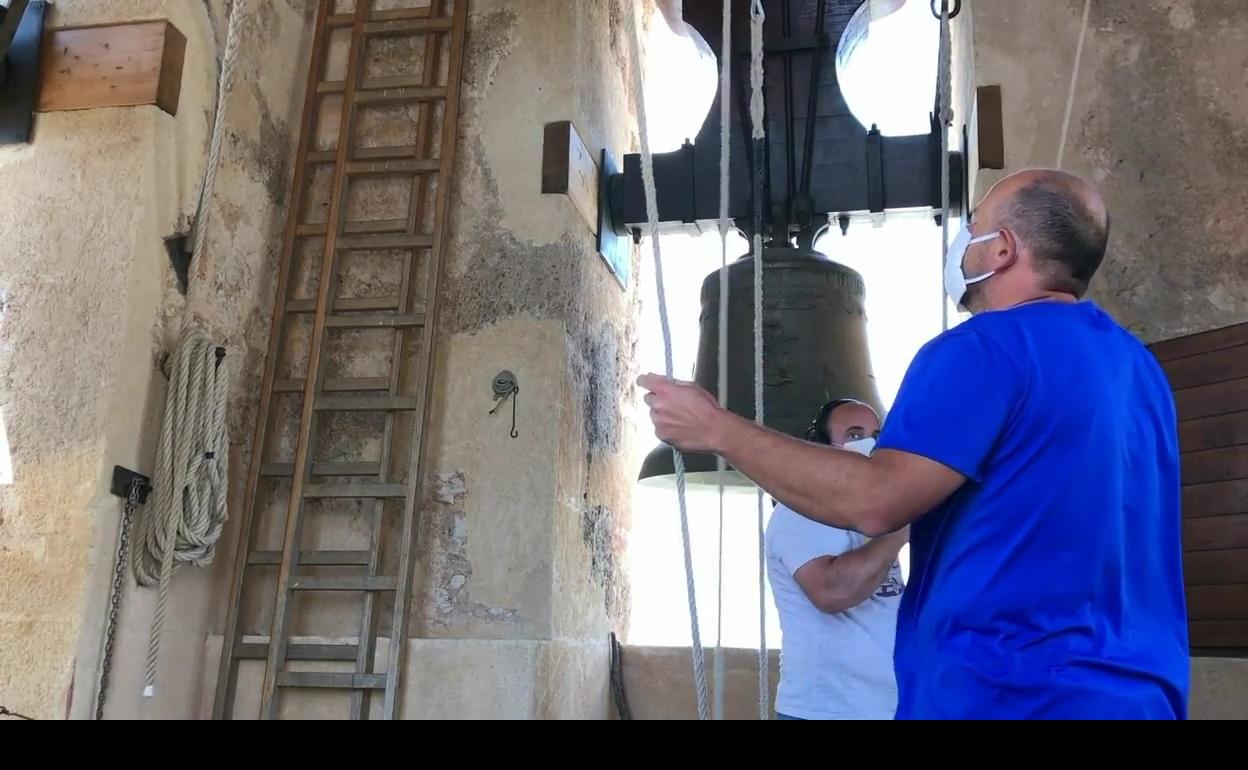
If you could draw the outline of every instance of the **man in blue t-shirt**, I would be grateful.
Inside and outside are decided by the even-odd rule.
[[[658,436],[683,450],[717,452],[781,502],[824,524],[876,537],[911,525],[912,572],[899,615],[895,655],[901,719],[1184,719],[1187,711],[1189,660],[1181,554],[1178,444],[1173,400],[1165,376],[1147,349],[1096,306],[1081,300],[1104,258],[1109,232],[1109,212],[1095,187],[1078,177],[1055,171],[1028,171],[1009,177],[993,189],[951,250],[945,282],[952,299],[975,317],[926,346],[913,363],[872,458],[807,444],[762,428],[720,409],[713,398],[695,386],[652,376],[642,378]]]

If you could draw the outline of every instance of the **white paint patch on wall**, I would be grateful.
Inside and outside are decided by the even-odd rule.
[[[10,485],[13,483],[13,479],[11,455],[7,438],[5,427],[3,408],[0,406],[0,486]]]
[[[8,400],[4,392],[0,390],[0,487],[13,484],[13,469],[11,453],[7,437],[4,414]],[[3,327],[7,302],[7,292],[0,287],[0,340],[3,340]],[[0,342],[0,353],[4,343]]]

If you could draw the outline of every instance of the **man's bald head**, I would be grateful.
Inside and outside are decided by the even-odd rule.
[[[1083,297],[1105,257],[1110,229],[1110,216],[1103,198],[1094,185],[1076,175],[1054,170],[1028,170],[1011,175],[996,185],[984,199],[976,218],[990,219],[990,227],[1010,230],[1031,257],[1035,270],[1046,279],[1046,289]]]

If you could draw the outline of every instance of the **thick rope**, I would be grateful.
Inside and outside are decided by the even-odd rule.
[[[731,78],[733,53],[732,38],[732,0],[723,0],[721,50],[720,109],[720,194],[718,227],[721,239],[721,260],[719,304],[718,373],[718,393],[720,407],[728,408],[728,336],[730,289],[730,272],[728,268],[728,237],[733,225],[730,216],[731,130]],[[717,468],[720,480],[719,489],[717,583],[717,631],[714,664],[714,718],[722,721],[725,717],[726,665],[723,648],[724,500],[725,491],[723,477],[727,470],[726,461],[717,455]]]
[[[150,633],[144,696],[153,696],[161,636],[166,612],[170,580],[176,564],[187,562],[200,566],[210,564],[228,514],[226,480],[229,444],[226,414],[228,398],[228,372],[213,343],[196,326],[186,326],[172,368],[167,402],[158,447],[158,466],[154,478],[154,500],[140,520],[133,562],[135,576],[141,586],[159,588],[158,601]]]
[[[210,202],[215,186],[217,173],[220,163],[225,132],[224,107],[228,92],[232,89],[240,46],[240,32],[245,0],[233,0],[228,23],[227,36],[221,59],[217,95],[208,161],[195,217],[191,275],[194,275],[194,266],[203,254],[207,239]]]
[[[751,106],[751,115],[753,130],[753,139],[759,140],[766,139],[764,83],[764,32],[765,12],[761,0],[753,0],[751,8],[751,85],[752,89]]]
[[[761,218],[761,176],[755,175],[755,229],[753,243],[754,271],[754,385],[755,417],[757,424],[764,425],[763,309],[764,269]],[[770,717],[769,659],[766,638],[766,563],[765,540],[765,494],[761,486],[757,491],[759,614],[758,696],[760,721],[768,721]],[[754,0],[751,9],[751,80],[752,88],[751,111],[753,134],[757,152],[766,139],[764,86],[764,33],[765,13],[761,0]],[[760,164],[756,158],[755,169]]]
[[[1081,29],[1074,61],[1056,162],[1056,168],[1060,170],[1064,168],[1064,163],[1074,105],[1091,12],[1091,0],[1086,0],[1082,18]]]
[[[642,26],[632,13],[634,57],[632,66],[634,93],[637,105],[643,176],[648,219],[648,226],[656,273],[657,300],[665,352],[665,370],[668,378],[674,378],[673,346],[666,298],[659,229],[659,216],[652,155],[649,141],[640,40]],[[705,656],[701,641],[697,609],[695,583],[686,494],[686,477],[683,457],[679,450],[672,448],[682,537],[690,619],[694,684],[699,720],[709,720],[709,701],[705,667]]]
[[[217,349],[204,332],[190,322],[188,313],[172,371],[159,445],[158,467],[154,475],[155,499],[139,523],[138,544],[133,553],[133,569],[139,585],[158,588],[158,597],[149,638],[144,697],[153,697],[171,579],[176,563],[190,562],[200,567],[211,563],[228,513],[227,500],[228,449],[228,372]],[[193,276],[206,250],[210,209],[223,149],[226,99],[234,84],[246,0],[232,0],[225,43],[221,56],[209,152],[195,217],[192,262],[189,274]]]
[[[942,253],[942,271],[949,259],[950,201],[949,135],[955,116],[952,104],[952,35],[948,3],[942,9],[940,24],[940,43],[938,69],[938,83],[939,119],[941,126],[941,150],[940,154],[941,170]],[[940,295],[942,310],[942,329],[946,331],[950,328],[949,301],[942,283]]]
[[[714,654],[712,676],[712,720],[723,721],[726,717],[725,701],[726,697],[726,660],[723,645],[723,620],[724,592],[723,587],[724,565],[724,506],[725,488],[721,482],[718,491],[717,586],[716,643]]]

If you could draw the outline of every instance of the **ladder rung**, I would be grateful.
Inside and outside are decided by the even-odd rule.
[[[379,78],[365,79],[357,90],[355,99],[357,104],[380,104],[401,101],[433,101],[446,99],[446,88],[441,86],[423,86],[423,78],[415,77],[387,77]],[[324,95],[336,95],[345,93],[347,84],[343,81],[322,81],[317,88],[318,93]],[[320,151],[309,155],[309,159],[315,162],[331,162],[337,157],[335,151]],[[324,156],[332,154],[335,156],[321,160]]]
[[[306,486],[303,497],[307,499],[403,499],[407,497],[407,486],[400,484],[319,484]]]
[[[358,647],[354,645],[313,644],[288,644],[286,659],[292,661],[357,661]],[[240,643],[235,646],[235,657],[246,660],[264,660],[268,657],[269,647],[268,643]]]
[[[415,174],[437,172],[440,168],[441,161],[437,159],[418,160],[414,159],[394,160],[377,160],[363,160],[346,163],[346,174],[353,176],[392,174],[396,175],[405,174]]]
[[[325,577],[317,577],[297,576],[291,579],[290,590],[301,591],[332,592],[391,592],[397,589],[397,579],[393,577],[343,576]]]
[[[368,21],[386,21],[423,18],[429,18],[432,10],[431,5],[424,5],[415,7],[386,10],[374,10],[370,16]]]
[[[329,566],[333,567],[350,566],[367,566],[370,562],[370,554],[366,551],[305,551],[300,554],[299,565],[304,566]],[[248,557],[248,564],[252,566],[280,566],[282,554],[278,551],[252,551]]]
[[[390,382],[388,378],[331,378],[324,381],[322,388],[324,392],[373,392],[388,391],[390,387]],[[305,381],[301,379],[278,380],[275,384],[274,391],[280,393],[303,393],[306,385]]]
[[[308,223],[297,225],[295,233],[297,237],[305,238],[318,237],[324,237],[328,232],[328,227],[326,223]]]
[[[337,248],[341,250],[357,251],[362,250],[383,250],[428,248],[432,246],[432,237],[427,235],[392,234],[394,235],[368,235],[344,237],[337,240]],[[344,309],[339,301],[335,306],[339,309]]]
[[[425,77],[421,76],[392,76],[365,78],[362,82],[360,91],[366,91],[381,90],[393,88],[425,88]]]
[[[390,76],[386,77],[364,78],[359,89],[359,93],[397,88],[425,88],[425,81],[423,76]],[[347,84],[343,81],[323,81],[318,84],[317,90],[319,94],[340,94],[345,92]]]
[[[413,144],[403,146],[395,146],[360,148],[354,149],[352,160],[380,160],[411,159],[417,155],[417,149]],[[337,153],[336,149],[308,153],[308,162],[315,164],[337,163]]]
[[[358,397],[347,396],[343,397],[322,397],[316,400],[315,407],[316,411],[345,412],[388,412],[413,411],[418,408],[418,399],[408,397],[387,397],[365,396]]]
[[[335,299],[333,303],[335,311],[348,312],[398,310],[399,304],[399,297],[365,297],[363,298],[349,298]],[[289,300],[286,305],[285,312],[293,314],[307,314],[316,312],[316,300]]]
[[[277,686],[288,688],[331,689],[354,690],[386,689],[386,674],[329,673],[309,672],[282,672],[277,674]]]
[[[360,463],[314,463],[312,470],[312,476],[327,477],[377,476],[380,472],[380,464],[376,462],[362,462]],[[262,466],[262,476],[270,478],[289,478],[293,476],[293,464],[277,463],[269,463]]]
[[[369,21],[382,21],[407,19],[428,18],[432,7],[427,5],[418,7],[389,10],[374,10],[369,17]],[[346,13],[331,15],[328,19],[328,26],[332,28],[351,27],[354,21],[354,14]]]
[[[331,316],[327,318],[327,327],[332,328],[344,329],[397,328],[414,328],[424,326],[426,316],[422,313],[397,315],[392,314],[374,315],[361,315]]]
[[[387,146],[358,148],[354,151],[352,160],[368,160],[401,159],[415,158],[417,154],[417,149],[415,145],[401,145],[399,146]]]
[[[448,17],[440,17],[428,18],[411,17],[386,20],[375,20],[364,24],[364,31],[366,35],[375,36],[398,36],[437,31],[449,31],[452,27],[452,19]]]
[[[392,219],[394,220],[373,220],[347,223],[344,228],[345,233],[349,235],[358,234],[373,234],[377,233],[396,234],[405,232],[408,226],[407,220]],[[324,237],[328,231],[327,225],[323,223],[297,225],[296,232],[297,237]]]
[[[408,228],[408,221],[395,219],[393,220],[375,220],[347,223],[345,227],[345,233],[349,235],[358,234],[370,234],[383,233],[390,234],[403,233]]]
[[[369,91],[365,90],[357,91],[355,99],[357,104],[368,105],[411,101],[415,102],[444,100],[448,90],[444,87],[438,86],[436,87],[412,87],[379,89]]]

